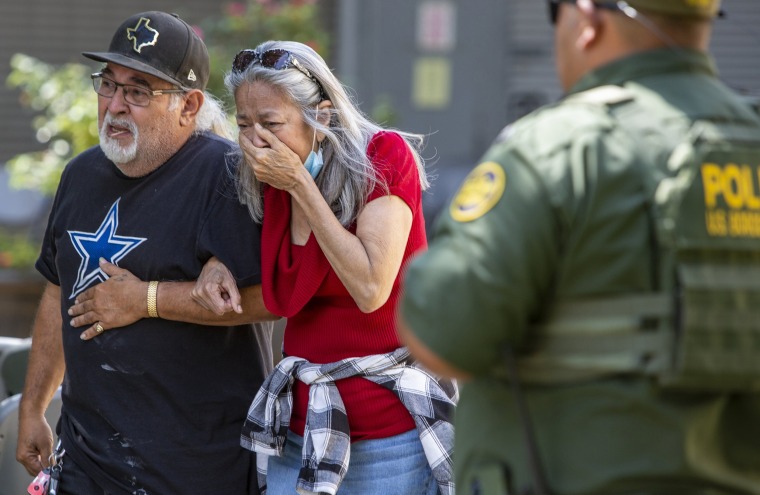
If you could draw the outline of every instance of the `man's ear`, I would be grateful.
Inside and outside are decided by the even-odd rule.
[[[205,100],[205,96],[203,92],[199,90],[192,90],[185,95],[180,117],[180,124],[183,126],[187,126],[194,125],[196,117],[202,106]]]
[[[585,51],[593,46],[599,39],[603,25],[600,17],[599,10],[594,4],[592,0],[577,0],[576,5],[580,15],[578,20],[581,24],[580,34],[576,40],[576,45],[578,49]]]

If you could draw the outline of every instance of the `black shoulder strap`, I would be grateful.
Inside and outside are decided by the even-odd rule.
[[[512,348],[506,345],[504,353],[504,358],[511,390],[515,398],[519,417],[523,427],[524,436],[533,485],[529,495],[549,495],[546,479],[544,472],[538,445],[535,435],[530,413],[520,384],[516,362]]]

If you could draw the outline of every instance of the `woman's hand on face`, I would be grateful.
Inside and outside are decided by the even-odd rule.
[[[239,144],[248,165],[251,166],[258,180],[278,189],[288,191],[294,188],[304,173],[308,174],[298,155],[272,133],[256,122],[255,127],[256,135],[268,143],[269,147],[256,147],[244,133],[239,133]]]

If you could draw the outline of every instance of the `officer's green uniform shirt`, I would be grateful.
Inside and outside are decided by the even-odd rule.
[[[510,466],[517,488],[530,483],[522,426],[504,377],[502,348],[509,343],[519,352],[533,345],[531,327],[555,301],[614,294],[642,293],[655,290],[652,227],[646,212],[646,182],[661,178],[669,154],[695,118],[758,122],[757,116],[718,81],[709,58],[699,53],[666,49],[640,54],[610,64],[586,76],[560,103],[538,110],[505,130],[438,221],[429,251],[413,261],[406,273],[402,314],[419,338],[439,356],[476,377],[463,385],[457,413],[455,458],[458,494],[470,494],[473,476]],[[583,384],[524,386],[538,438],[543,462],[553,494],[688,494],[705,493],[760,494],[760,395],[678,395],[662,393],[647,377],[597,379]],[[589,97],[587,89],[621,85],[632,99],[605,94]],[[619,105],[614,119],[607,108]]]

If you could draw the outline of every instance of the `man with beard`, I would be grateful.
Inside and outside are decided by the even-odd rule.
[[[239,447],[240,428],[252,397],[271,368],[271,325],[245,325],[269,317],[260,302],[259,231],[237,198],[225,157],[234,144],[210,131],[225,128],[225,116],[217,102],[204,92],[210,71],[206,47],[190,26],[174,15],[148,11],[129,17],[114,34],[108,52],[83,54],[106,65],[91,77],[98,97],[99,144],[71,160],[62,176],[36,268],[49,280],[34,323],[32,352],[21,405],[17,458],[32,475],[54,463],[51,473],[61,494],[257,493],[255,456]],[[80,293],[109,278],[101,265],[108,261],[152,282],[144,283],[140,313],[146,317],[119,329],[94,324],[98,338],[86,341],[70,323],[67,312]],[[225,261],[246,293],[244,311],[220,317],[195,304],[188,295],[205,262],[213,256]],[[42,414],[61,381],[63,406],[58,429],[60,442],[53,452],[52,433]]]

